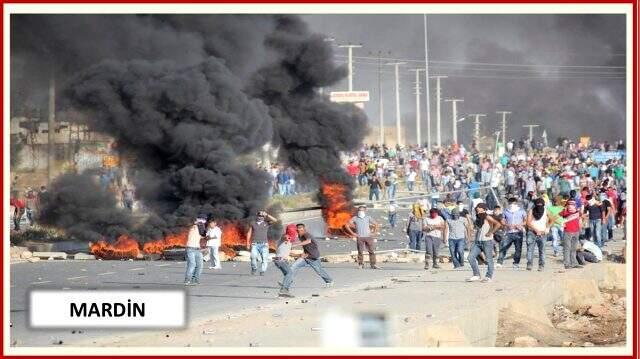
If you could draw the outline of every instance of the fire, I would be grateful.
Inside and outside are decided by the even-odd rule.
[[[141,252],[140,245],[138,241],[132,237],[125,235],[121,235],[113,245],[104,241],[100,241],[91,245],[90,250],[92,254],[99,258],[110,259],[115,259],[136,258]],[[237,248],[241,246],[243,250],[246,245],[246,235],[241,224],[236,222],[230,222],[222,225],[222,243],[220,250],[231,257],[235,257]],[[177,234],[170,234],[161,239],[144,243],[142,246],[142,252],[146,254],[161,254],[167,249],[186,246],[188,231]]]
[[[139,255],[140,251],[138,242],[134,239],[126,235],[121,235],[114,244],[110,244],[105,241],[99,241],[90,246],[91,253],[100,258],[113,259],[135,258]]]
[[[342,231],[352,217],[354,211],[353,204],[348,195],[349,190],[346,185],[339,183],[325,183],[322,184],[321,190],[325,203],[322,209],[323,216],[327,225],[328,231]]]
[[[230,222],[222,225],[222,244],[220,250],[226,254],[227,256],[234,257],[236,256],[236,249],[239,247],[246,247],[246,234],[243,228],[243,226],[238,223]]]
[[[168,234],[165,238],[158,240],[144,243],[143,247],[143,251],[148,254],[156,253],[157,254],[162,254],[164,250],[175,247],[185,247],[186,245],[188,232],[184,232],[179,234]]]

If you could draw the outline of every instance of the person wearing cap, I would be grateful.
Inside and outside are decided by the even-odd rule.
[[[370,216],[366,214],[366,206],[360,206],[358,210],[357,216],[352,217],[348,224],[345,228],[347,232],[357,244],[358,257],[358,264],[361,269],[364,269],[364,263],[363,254],[365,246],[369,254],[370,265],[372,269],[381,269],[376,265],[375,246],[375,241],[371,234],[371,226],[377,228],[377,224]],[[356,231],[352,231],[352,227],[355,227]]]
[[[474,222],[475,234],[474,240],[469,253],[468,259],[473,272],[473,276],[467,279],[468,283],[482,280],[482,282],[491,282],[494,270],[493,255],[493,239],[495,232],[501,227],[500,223],[490,216],[488,216],[486,203],[480,203],[475,206],[476,218]],[[488,268],[485,277],[481,280],[477,258],[481,252],[484,253]]]
[[[251,274],[255,275],[258,269],[257,261],[259,256],[261,260],[260,275],[262,276],[267,271],[269,255],[268,236],[268,230],[271,225],[278,221],[276,218],[270,215],[265,211],[259,211],[257,214],[256,219],[250,226],[246,236],[247,247],[250,251]]]
[[[576,253],[579,242],[579,238],[581,225],[581,215],[579,210],[577,209],[575,200],[571,199],[567,201],[565,208],[557,215],[563,218],[564,233],[563,238],[563,262],[565,269],[575,268],[579,268],[581,267],[577,261]]]
[[[186,270],[184,284],[187,285],[198,285],[203,266],[203,257],[200,246],[202,236],[199,227],[206,223],[206,219],[197,219],[190,228],[187,236],[186,251]]]

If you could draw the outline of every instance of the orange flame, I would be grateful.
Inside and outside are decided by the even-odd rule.
[[[144,243],[143,247],[143,251],[148,254],[162,254],[164,250],[175,247],[185,247],[186,245],[188,232],[184,232],[180,234],[168,234],[165,238],[158,240]]]
[[[121,235],[113,245],[104,241],[100,241],[91,245],[90,250],[96,257],[106,259],[117,259],[136,258],[140,253],[140,245],[138,241],[132,237],[125,235]],[[237,248],[246,246],[246,235],[241,224],[234,222],[229,222],[222,226],[222,243],[220,250],[231,257],[235,257]],[[186,246],[188,231],[177,234],[170,234],[161,239],[144,243],[141,250],[146,254],[161,254],[167,249]]]
[[[140,251],[138,242],[133,238],[126,235],[121,235],[114,244],[107,243],[106,241],[99,241],[91,245],[90,248],[92,254],[99,258],[114,259],[136,258],[139,255]]]
[[[348,198],[348,192],[349,190],[346,185],[339,183],[326,183],[322,183],[321,192],[325,200],[325,205],[322,209],[323,216],[327,225],[328,231],[342,231],[352,217],[354,210],[353,203]]]

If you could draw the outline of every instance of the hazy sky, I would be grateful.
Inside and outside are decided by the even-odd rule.
[[[513,111],[509,121],[508,136],[516,138],[529,132],[521,126],[530,123],[540,124],[547,130],[550,142],[560,135],[572,136],[589,135],[596,139],[614,140],[625,136],[625,62],[626,44],[624,15],[428,15],[430,75],[449,75],[442,82],[442,98],[456,97],[465,99],[458,107],[459,114],[474,113],[487,114],[482,126],[484,134],[491,134],[499,125],[497,110]],[[409,63],[400,70],[400,92],[402,120],[409,125],[409,140],[415,134],[415,74],[410,68],[424,67],[423,15],[304,15],[312,30],[334,37],[334,45],[346,43],[363,44],[362,48],[355,49],[354,90],[371,90],[371,101],[364,106],[372,125],[378,125],[378,52],[382,50],[382,57],[398,59]],[[393,67],[382,65],[382,87],[385,125],[395,125],[395,103]],[[451,103],[441,104],[442,138],[446,142],[451,136]],[[435,81],[430,82],[432,130],[435,139]],[[459,136],[470,136],[474,125],[468,120],[459,125]],[[336,61],[346,62],[347,50],[336,48]],[[423,138],[426,138],[426,106],[422,95]],[[329,90],[340,91],[348,89],[346,80]],[[420,80],[424,91],[424,74]]]

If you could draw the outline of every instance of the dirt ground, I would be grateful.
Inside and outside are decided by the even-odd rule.
[[[562,305],[556,305],[552,312],[548,314],[553,326],[526,318],[507,310],[503,311],[500,316],[496,346],[500,347],[511,346],[563,347],[580,346],[624,346],[626,342],[626,299],[624,290],[601,290],[604,299],[604,303],[572,311]]]

